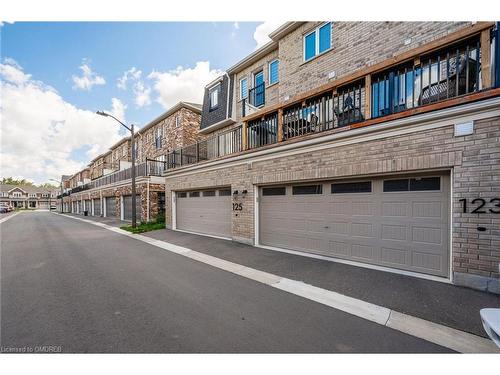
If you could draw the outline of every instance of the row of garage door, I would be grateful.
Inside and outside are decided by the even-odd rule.
[[[260,245],[312,253],[320,255],[439,276],[449,276],[449,254],[450,180],[447,174],[436,175],[376,178],[346,181],[328,181],[319,183],[266,186],[259,188],[258,218],[258,241]],[[230,188],[202,191],[177,192],[176,207],[176,229],[231,238],[231,228],[232,201]]]
[[[90,215],[97,216],[101,215],[101,199],[93,199],[91,200],[84,200],[83,203],[80,201],[73,202],[73,212],[78,213],[83,213],[83,211],[88,211]],[[116,217],[116,197],[104,197],[104,205],[102,214],[107,217]],[[123,219],[129,221],[131,220],[132,216],[132,196],[130,195],[128,196],[123,196]],[[141,217],[141,204],[140,195],[136,195],[136,207],[137,217]]]

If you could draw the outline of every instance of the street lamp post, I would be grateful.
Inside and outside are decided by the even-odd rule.
[[[61,181],[58,181],[54,179],[49,179],[52,181],[54,181],[60,183],[60,194],[61,206],[60,210],[61,208],[61,213],[65,212],[63,210],[63,191],[62,178]]]
[[[119,123],[131,133],[131,151],[132,149],[131,161],[132,165],[131,170],[131,180],[132,188],[131,186],[132,200],[132,227],[135,228],[137,224],[136,217],[136,198],[135,169],[135,147],[134,130],[134,126],[132,123],[129,127],[112,115],[101,111],[97,111],[96,114],[106,117],[110,117]]]

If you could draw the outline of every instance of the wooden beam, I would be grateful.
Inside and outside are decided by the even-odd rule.
[[[475,24],[464,28],[419,47],[412,49],[373,65],[359,70],[334,80],[318,87],[295,96],[286,102],[281,102],[265,108],[243,118],[243,120],[250,120],[275,111],[282,107],[300,103],[307,98],[325,93],[332,90],[336,87],[358,80],[364,76],[384,70],[392,66],[397,65],[411,60],[420,55],[429,53],[445,47],[478,34],[484,31],[490,30],[496,23],[487,21],[489,22],[478,22]]]
[[[243,151],[248,149],[247,131],[248,126],[246,121],[244,121],[242,125],[242,149]]]
[[[278,111],[278,120],[277,127],[278,125],[277,138],[278,143],[283,141],[283,110],[281,107]]]
[[[370,119],[371,117],[371,112],[372,96],[372,92],[371,75],[369,74],[365,76],[365,104],[364,115],[366,120]]]
[[[490,36],[491,34],[489,29],[482,31],[480,39],[481,51],[481,65],[482,87],[483,89],[490,88],[492,83],[491,78],[491,45]]]

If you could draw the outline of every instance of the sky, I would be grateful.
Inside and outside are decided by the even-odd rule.
[[[125,130],[112,120],[95,115],[96,110],[108,111],[128,124],[133,123],[140,128],[180,101],[201,102],[204,86],[225,70],[269,40],[267,35],[278,26],[276,22],[16,22],[0,24],[0,120],[0,177],[24,178],[37,183],[46,182],[50,179],[60,180],[62,174],[72,174],[85,167],[92,158],[107,150],[125,134]]]

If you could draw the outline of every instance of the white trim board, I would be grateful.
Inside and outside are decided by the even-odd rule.
[[[491,340],[458,330],[436,323],[395,311],[388,308],[351,297],[329,290],[255,269],[239,264],[215,257],[167,242],[140,235],[133,234],[124,230],[89,220],[62,214],[54,213],[58,215],[88,223],[154,246],[187,258],[237,275],[324,305],[381,325],[462,353],[500,353],[500,349]]]

